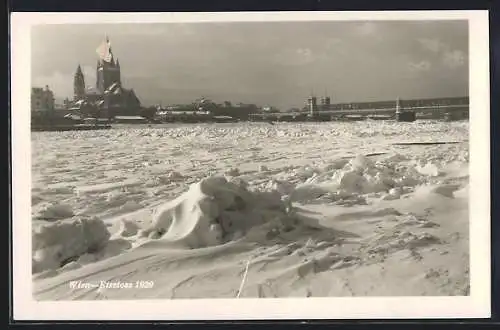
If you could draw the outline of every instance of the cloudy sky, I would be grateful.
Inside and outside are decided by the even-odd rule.
[[[320,95],[326,91],[335,102],[382,100],[401,98],[418,98],[468,95],[468,32],[467,21],[382,21],[352,22],[189,23],[78,25],[55,25],[35,26],[32,31],[32,86],[50,85],[59,100],[73,95],[73,76],[78,64],[82,66],[88,86],[95,86],[96,49],[107,33],[110,39],[114,55],[121,61],[123,87],[134,89],[144,105],[189,102],[202,95],[217,101],[248,102],[285,108],[302,105],[310,92]]]

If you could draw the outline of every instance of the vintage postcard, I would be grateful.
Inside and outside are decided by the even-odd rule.
[[[61,320],[170,320],[408,318],[466,318],[490,316],[489,61],[488,15],[486,11],[378,12],[118,13],[13,13],[11,29],[13,242],[14,319]]]

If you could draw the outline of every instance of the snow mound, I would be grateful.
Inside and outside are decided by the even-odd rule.
[[[319,170],[310,170],[308,179],[296,185],[294,189],[286,191],[275,189],[286,195],[289,195],[291,200],[295,202],[305,202],[320,198],[325,198],[335,201],[339,201],[348,198],[367,196],[377,194],[382,195],[384,200],[394,200],[411,191],[416,187],[434,183],[443,173],[437,165],[430,163],[423,166],[409,162],[402,162],[408,159],[396,154],[376,162],[363,155],[359,155],[349,160],[338,160],[323,167]]]
[[[136,235],[138,232],[139,226],[133,221],[125,219],[122,219],[120,223],[120,227],[118,231],[119,235],[123,237],[128,237]]]
[[[33,218],[37,220],[54,221],[72,217],[74,214],[72,208],[66,204],[45,202],[37,205],[33,209]]]
[[[441,173],[436,165],[431,163],[428,163],[424,165],[426,166],[418,166],[417,164],[416,168],[418,172],[424,175],[433,176],[439,176]]]
[[[184,179],[184,176],[178,172],[174,171],[172,171],[167,174],[166,179],[171,181],[182,180]]]
[[[76,192],[79,196],[87,194],[105,193],[117,189],[125,189],[133,187],[139,186],[143,183],[139,180],[134,179],[130,179],[122,182],[115,182],[98,184],[94,185],[77,187]]]
[[[240,170],[237,168],[232,168],[228,169],[225,173],[225,175],[229,176],[230,177],[235,177],[240,175]]]
[[[434,194],[446,197],[447,198],[455,198],[455,192],[460,190],[458,189],[464,189],[458,184],[440,184],[436,185],[432,185],[420,187],[416,192],[421,195],[426,196],[424,195]]]
[[[87,218],[79,217],[75,218],[48,223],[33,227],[32,239],[33,261],[33,273],[40,272],[49,269],[56,269],[76,259],[83,254],[96,252],[103,248],[111,237],[103,221],[97,218]]]
[[[217,245],[242,237],[252,228],[263,224],[273,219],[286,217],[286,206],[282,201],[279,193],[273,192],[252,192],[246,189],[245,185],[232,182],[223,177],[213,176],[191,185],[189,190],[177,198],[162,205],[155,210],[151,226],[141,231],[141,236],[147,236],[151,238],[160,238],[166,241],[180,243],[190,248],[198,248]]]

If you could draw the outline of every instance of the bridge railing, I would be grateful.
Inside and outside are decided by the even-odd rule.
[[[367,113],[395,113],[397,109],[396,106],[392,108],[382,108],[360,109],[346,109],[324,110],[318,110],[317,114],[349,114],[353,115]],[[451,108],[459,110],[464,110],[469,108],[469,104],[458,104],[456,105],[433,105],[427,106],[405,107],[400,107],[399,110],[403,112],[406,111],[422,111],[424,110],[432,112],[437,111],[442,111],[446,109]],[[262,113],[254,114],[250,114],[251,117],[281,116],[293,116],[304,115],[310,113],[307,111],[303,111],[301,112],[294,112],[278,113],[268,114]]]
[[[467,108],[470,106],[467,104],[459,104],[457,105],[437,105],[425,106],[405,107],[401,107],[398,109],[402,111],[415,110],[435,110],[437,111],[442,109],[451,108]],[[326,113],[329,112],[333,113],[338,112],[373,112],[396,111],[397,109],[395,106],[390,108],[380,108],[358,109],[341,109],[319,110],[318,112]]]

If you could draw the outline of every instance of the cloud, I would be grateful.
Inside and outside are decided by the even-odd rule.
[[[452,24],[448,21],[419,22],[367,21],[351,22],[276,22],[156,24],[86,24],[45,27],[33,30],[32,45],[32,75],[34,84],[42,87],[47,84],[62,98],[73,96],[73,78],[78,62],[82,65],[87,86],[95,85],[96,48],[105,33],[110,36],[114,52],[120,59],[124,88],[133,88],[143,103],[162,101],[166,103],[188,102],[201,94],[212,93],[208,97],[277,105],[303,104],[303,98],[311,89],[328,90],[339,100],[386,99],[398,94],[404,97],[445,95],[467,91],[468,82],[467,21]],[[454,50],[462,51],[462,56]]]
[[[409,63],[409,67],[410,71],[415,72],[420,72],[429,71],[431,67],[431,63],[428,61],[424,61],[426,60],[415,63],[416,62],[411,62]]]
[[[448,46],[437,39],[425,38],[421,38],[417,40],[423,48],[429,51],[436,53],[440,52],[443,50],[448,49]]]
[[[448,51],[444,53],[443,60],[444,64],[450,68],[455,68],[460,67],[464,65],[466,61],[466,58],[465,53],[459,50],[454,50],[452,51]]]
[[[449,68],[453,69],[461,67],[466,63],[466,55],[464,51],[456,49],[452,49],[449,45],[437,39],[423,38],[417,39],[422,47],[427,50],[437,54],[441,57],[442,63]]]

